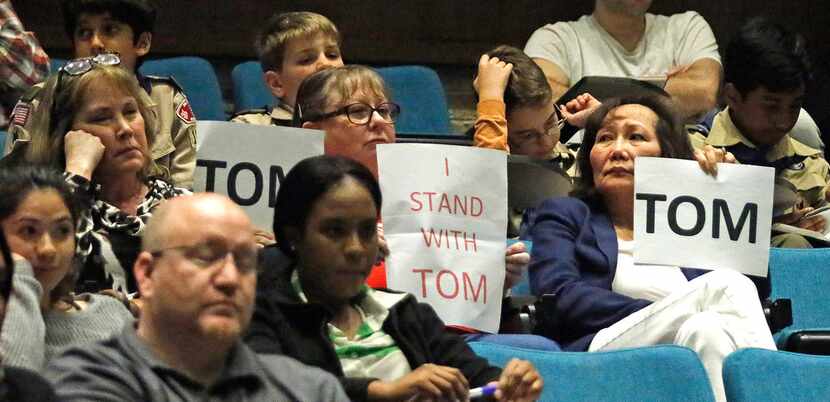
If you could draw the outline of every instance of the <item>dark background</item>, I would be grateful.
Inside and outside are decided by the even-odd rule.
[[[435,68],[444,81],[454,118],[464,122],[473,109],[470,78],[479,55],[498,44],[507,43],[521,48],[534,30],[547,23],[575,19],[592,11],[592,0],[485,0],[473,1],[451,0],[352,0],[257,1],[253,0],[154,0],[160,9],[150,57],[193,55],[205,57],[215,64],[225,93],[229,94],[229,70],[237,63],[254,57],[252,41],[262,22],[275,12],[302,10],[314,11],[327,16],[337,25],[343,36],[343,51],[347,62],[377,65],[398,64],[424,64]],[[749,17],[763,15],[799,31],[805,36],[816,68],[816,83],[808,91],[807,109],[821,126],[826,136],[830,134],[830,101],[819,95],[829,90],[830,52],[827,41],[830,36],[830,2],[826,0],[655,0],[649,12],[668,14],[695,9],[708,21],[722,48],[741,23]],[[69,42],[64,33],[58,0],[12,0],[27,29],[34,31],[51,56],[67,58],[71,54]]]

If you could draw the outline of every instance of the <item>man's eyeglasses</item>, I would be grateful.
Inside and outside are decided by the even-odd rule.
[[[67,74],[71,76],[78,76],[86,73],[93,69],[95,65],[115,66],[121,64],[120,56],[116,53],[102,53],[91,57],[87,57],[70,60],[65,65],[61,67],[59,71]]]
[[[350,104],[331,112],[320,115],[306,120],[307,121],[318,121],[340,115],[346,115],[348,119],[352,124],[359,125],[367,125],[376,111],[386,123],[394,123],[401,112],[401,107],[397,104],[390,102],[384,102],[375,107],[365,103],[360,102]]]
[[[248,273],[255,272],[258,267],[258,253],[255,247],[228,250],[215,244],[201,243],[201,244],[177,246],[165,248],[151,252],[151,255],[157,258],[170,251],[174,251],[180,254],[186,259],[198,267],[204,269],[209,269],[214,268],[224,263],[228,255],[232,255],[235,264],[240,273]]]

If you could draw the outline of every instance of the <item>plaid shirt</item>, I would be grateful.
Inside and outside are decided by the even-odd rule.
[[[8,126],[8,108],[26,89],[44,79],[49,74],[49,58],[43,50],[35,37],[34,33],[25,31],[12,6],[10,1],[0,0],[0,130]]]

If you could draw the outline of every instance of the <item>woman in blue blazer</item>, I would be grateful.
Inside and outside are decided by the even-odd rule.
[[[548,200],[541,205],[530,232],[534,245],[529,270],[531,289],[537,296],[551,294],[553,311],[546,310],[546,333],[568,350],[603,350],[667,343],[681,344],[697,351],[708,373],[717,399],[725,401],[721,376],[722,360],[728,354],[740,347],[776,348],[763,314],[757,289],[768,293],[768,285],[758,277],[759,287],[742,274],[726,270],[708,272],[699,270],[638,264],[633,261],[633,223],[634,159],[639,156],[697,159],[704,170],[714,175],[717,162],[735,162],[732,155],[710,147],[695,154],[669,100],[656,97],[634,97],[611,100],[603,104],[589,119],[577,161],[582,178],[573,197]]]

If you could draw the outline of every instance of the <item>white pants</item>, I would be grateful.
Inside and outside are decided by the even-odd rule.
[[[726,401],[723,385],[722,366],[725,356],[740,348],[753,347],[775,350],[775,344],[765,319],[754,284],[742,274],[728,270],[717,270],[694,279],[682,288],[619,321],[613,325],[598,332],[590,344],[589,351],[595,351],[660,344],[676,344],[690,348],[698,354],[707,373],[717,401]]]

